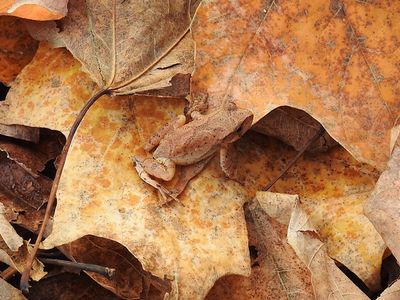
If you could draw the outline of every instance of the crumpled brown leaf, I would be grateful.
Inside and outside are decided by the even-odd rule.
[[[58,46],[64,46],[82,63],[83,67],[100,87],[113,89],[116,94],[129,94],[146,90],[157,89],[168,86],[171,78],[178,73],[191,73],[193,68],[193,42],[187,33],[190,23],[189,12],[191,1],[183,0],[140,2],[134,1],[116,1],[108,0],[96,1],[92,0],[83,2],[78,0],[71,0],[69,4],[69,14],[58,24],[63,28],[60,33],[54,22],[44,23],[30,23],[30,30],[35,37],[41,40],[45,39]]]
[[[31,37],[28,32],[23,21],[15,17],[1,16],[0,21],[0,81],[7,85],[11,83],[26,64],[30,62],[34,55],[38,45],[38,42]],[[2,2],[0,5],[0,12],[1,12],[3,4]]]
[[[308,143],[317,133],[320,129],[320,124],[308,114],[301,110],[286,106],[276,108],[253,125],[252,129],[263,134],[275,137],[292,146],[298,151],[305,147]],[[320,138],[307,148],[307,152],[314,152],[325,151],[337,145],[337,142],[331,138],[327,132],[325,132]]]
[[[397,146],[393,152],[391,160],[389,161],[387,169],[382,173],[377,183],[373,192],[364,205],[364,212],[374,225],[376,229],[380,234],[398,261],[400,258],[400,216],[399,212],[400,208],[400,146]]]
[[[51,300],[55,299],[70,300],[82,299],[89,300],[118,300],[122,299],[114,295],[91,280],[86,276],[79,275],[68,273],[62,273],[55,276],[45,278],[38,282],[33,282],[30,290],[29,297],[30,300]]]
[[[217,161],[213,160],[202,174],[192,181],[182,195],[181,202],[160,207],[156,192],[141,180],[134,169],[132,159],[141,149],[143,143],[157,128],[183,110],[183,101],[175,99],[167,102],[153,98],[127,97],[102,97],[87,114],[75,137],[65,167],[57,195],[57,204],[52,233],[43,243],[46,248],[67,243],[89,234],[114,240],[125,246],[141,263],[144,269],[159,277],[170,280],[172,288],[169,298],[202,299],[217,279],[227,273],[249,275],[249,260],[246,229],[242,208],[247,196],[240,186],[224,177]],[[9,93],[5,102],[0,104],[0,121],[7,124],[21,122],[32,127],[45,127],[67,132],[77,113],[96,88],[87,75],[81,72],[79,63],[64,49],[50,49],[43,44],[33,61],[21,72]],[[37,75],[35,82],[29,79]]]
[[[196,48],[196,70],[193,76],[193,106],[207,95],[210,110],[231,99],[239,106],[253,111],[254,123],[278,106],[291,106],[304,110],[323,125],[327,132],[357,159],[384,170],[398,133],[393,130],[398,125],[400,112],[398,79],[400,75],[399,63],[400,1],[378,2],[352,1],[263,1],[241,2],[225,0],[206,0],[199,6],[192,27]]]
[[[14,16],[22,18],[36,20],[41,21],[50,20],[54,20],[62,18],[67,14],[67,6],[68,0],[6,0],[2,0],[2,2],[0,5],[0,15],[4,14],[8,14]]]
[[[134,299],[145,298],[146,293],[152,293],[153,297],[157,292],[160,299],[166,292],[170,292],[171,288],[168,281],[164,281],[143,270],[139,261],[123,246],[111,240],[106,239],[93,236],[85,236],[71,243],[58,247],[66,254],[79,262],[90,263],[109,267],[115,269],[115,273],[112,279],[108,279],[98,274],[89,272],[87,274],[104,287],[120,297],[124,299]]]

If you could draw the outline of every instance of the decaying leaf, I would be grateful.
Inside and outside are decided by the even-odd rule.
[[[0,5],[0,15],[6,14],[22,18],[36,20],[40,21],[62,19],[67,13],[67,6],[68,0],[6,0],[2,0],[2,2]]]
[[[79,262],[90,263],[110,267],[116,269],[115,274],[111,280],[95,273],[89,273],[87,274],[104,287],[120,297],[124,299],[138,299],[142,297],[151,290],[154,293],[158,292],[161,298],[166,292],[170,292],[171,288],[168,281],[164,281],[143,270],[139,261],[123,246],[113,241],[93,236],[85,236],[71,243],[62,246],[61,250]]]
[[[399,219],[400,201],[400,148],[398,145],[394,151],[391,159],[386,170],[381,175],[370,198],[366,202],[364,208],[364,212],[374,225],[376,229],[381,235],[397,260],[400,260],[400,223]]]
[[[343,148],[337,147],[327,152],[306,154],[275,184],[271,191],[282,193],[299,194],[301,201],[301,206],[309,215],[322,239],[326,243],[329,256],[342,263],[359,277],[372,289],[378,289],[380,284],[379,277],[382,259],[386,246],[382,239],[371,223],[363,214],[363,204],[372,190],[379,174],[366,164],[358,163]],[[246,189],[249,193],[249,198],[256,195],[257,190],[262,190],[286,165],[289,160],[295,156],[296,152],[272,139],[252,132],[243,138],[237,145],[239,153],[239,176],[244,177]]]
[[[38,128],[30,128],[25,126],[17,125],[8,125],[0,124],[0,135],[1,135],[14,138],[23,140],[36,143],[39,141],[40,129]]]
[[[17,198],[25,204],[35,209],[39,209],[47,200],[49,192],[51,187],[52,181],[42,176],[37,175],[35,176],[28,172],[17,163],[4,157],[2,152],[0,150],[0,189]]]
[[[31,300],[51,300],[55,299],[70,300],[82,299],[89,300],[118,300],[122,299],[114,295],[91,280],[86,276],[79,275],[68,273],[63,273],[58,275],[45,278],[38,282],[34,282],[30,291],[29,298]]]
[[[135,1],[114,1],[110,0],[96,1],[92,0],[83,2],[78,0],[70,0],[69,5],[69,14],[57,24],[63,29],[59,32],[54,22],[44,23],[30,23],[30,29],[35,38],[48,40],[55,45],[64,46],[82,63],[83,67],[100,87],[113,89],[116,94],[125,94],[166,87],[173,76],[179,73],[185,74],[193,72],[193,42],[187,33],[190,23],[190,17],[189,12],[191,1],[183,0],[139,2]]]
[[[4,279],[0,278],[0,291],[1,299],[4,300],[26,300],[22,293],[19,289],[14,288],[11,284],[7,283]]]
[[[0,81],[8,85],[12,82],[25,65],[27,65],[32,59],[37,48],[38,42],[31,37],[28,32],[23,21],[14,17],[8,17],[2,16],[0,19]],[[0,12],[2,11],[3,1],[0,5]]]
[[[153,98],[127,97],[102,97],[88,113],[80,127],[68,156],[57,196],[57,204],[52,233],[43,243],[46,248],[71,242],[85,235],[94,235],[114,240],[122,244],[141,262],[143,269],[159,277],[170,280],[172,288],[169,298],[202,299],[218,278],[228,273],[246,275],[250,272],[246,229],[242,208],[246,198],[245,192],[237,183],[226,180],[215,160],[191,183],[181,196],[181,202],[161,207],[155,191],[140,180],[134,169],[132,159],[140,150],[145,140],[160,126],[183,110],[183,100],[161,101]],[[45,127],[63,132],[67,132],[77,113],[96,87],[80,69],[80,65],[64,49],[51,49],[42,45],[32,63],[21,72],[9,93],[5,102],[0,104],[0,119],[5,124],[16,123],[37,127]],[[36,75],[37,81],[28,80]]]
[[[292,146],[299,152],[315,135],[319,130],[321,125],[309,115],[303,111],[290,107],[278,107],[272,111],[266,116],[259,120],[252,128],[254,130],[263,134],[275,137]],[[337,145],[336,140],[335,142],[326,131],[320,138],[307,148],[307,152],[312,152],[325,151]]]
[[[253,111],[254,123],[278,106],[291,106],[305,111],[322,124],[329,134],[352,154],[357,159],[383,170],[390,155],[394,141],[397,137],[393,129],[399,122],[400,109],[398,96],[400,92],[399,78],[400,48],[400,1],[381,2],[353,1],[261,1],[241,2],[225,0],[207,0],[200,4],[192,27],[196,48],[196,70],[193,77],[193,106],[207,95],[210,109],[232,99],[239,107]]]
[[[4,214],[7,221],[13,224],[16,224],[32,232],[37,232],[42,221],[44,216],[44,208],[38,210],[26,204],[19,199],[0,189],[0,201],[4,206]]]

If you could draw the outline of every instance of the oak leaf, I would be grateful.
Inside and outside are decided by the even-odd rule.
[[[192,25],[193,37],[196,43],[196,70],[193,77],[192,106],[208,95],[209,110],[219,107],[227,101],[233,101],[240,107],[250,109],[254,114],[254,123],[278,106],[290,106],[304,110],[323,125],[327,132],[357,159],[384,170],[398,133],[392,129],[399,123],[400,108],[398,94],[399,62],[400,2],[328,1],[256,1],[248,3],[214,0],[202,1]]]
[[[153,132],[170,118],[183,110],[183,100],[175,99],[167,102],[153,98],[127,97],[117,97],[111,98],[103,96],[88,113],[74,139],[60,183],[52,234],[43,242],[46,248],[67,243],[89,234],[114,240],[122,244],[141,262],[143,269],[161,278],[168,278],[171,282],[170,298],[202,299],[217,279],[227,273],[247,275],[249,271],[249,263],[246,228],[242,208],[246,194],[238,184],[226,179],[215,160],[211,162],[203,173],[190,183],[180,199],[182,203],[172,203],[168,206],[160,207],[156,192],[139,178],[131,160],[141,149],[144,142]],[[14,123],[37,127],[46,127],[66,133],[80,108],[97,87],[81,69],[80,64],[64,49],[52,49],[45,45],[39,48],[34,60],[20,74],[8,94],[5,102],[0,105],[0,121],[7,124]]]

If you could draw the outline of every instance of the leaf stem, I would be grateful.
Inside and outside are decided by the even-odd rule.
[[[115,269],[113,268],[104,267],[99,265],[93,264],[81,263],[63,260],[58,259],[44,258],[39,258],[39,259],[42,263],[72,268],[85,271],[94,272],[103,276],[109,279],[113,277],[115,273]]]
[[[22,274],[20,284],[20,288],[24,294],[29,292],[29,277],[33,262],[35,258],[47,224],[51,214],[52,208],[54,204],[56,195],[62,172],[64,167],[68,152],[74,136],[79,126],[85,115],[91,106],[102,96],[111,93],[108,89],[102,89],[93,95],[86,103],[79,113],[71,127],[70,131],[60,157],[59,164],[48,200],[45,215],[39,231],[38,236],[36,242],[32,251],[31,251],[24,270]]]
[[[321,125],[320,128],[312,138],[303,146],[298,153],[285,167],[276,177],[272,179],[268,185],[263,189],[262,188],[263,191],[267,191],[285,174],[294,164],[304,153],[308,148],[324,134],[325,130]]]

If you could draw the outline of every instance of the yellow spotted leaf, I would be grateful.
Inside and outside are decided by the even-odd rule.
[[[145,140],[159,127],[183,109],[184,101],[179,99],[164,100],[155,98],[125,97],[109,97],[103,96],[89,111],[76,134],[68,156],[58,190],[57,203],[52,233],[44,242],[44,247],[48,248],[71,242],[85,235],[93,235],[110,239],[121,243],[139,260],[145,270],[171,283],[170,299],[202,299],[218,278],[228,273],[249,275],[249,258],[246,227],[242,207],[246,199],[246,193],[238,184],[225,178],[216,160],[212,161],[203,172],[191,182],[180,198],[181,203],[174,202],[160,207],[157,192],[139,178],[131,160],[140,151]],[[0,120],[4,123],[22,123],[29,126],[49,128],[67,132],[76,115],[87,99],[97,87],[86,74],[82,72],[80,64],[64,49],[52,49],[44,44],[39,49],[33,61],[21,72],[9,93],[5,102],[0,105]]]
[[[323,125],[330,135],[359,160],[383,170],[388,161],[396,135],[393,130],[400,120],[399,84],[400,70],[400,1],[317,1],[313,0],[299,1],[250,1],[206,0],[199,7],[192,27],[193,37],[196,43],[196,69],[193,79],[193,106],[207,96],[209,109],[219,107],[228,101],[233,101],[239,106],[253,111],[255,123],[275,108],[281,106],[290,106],[304,110]]]

